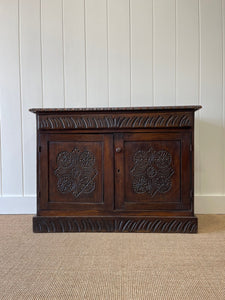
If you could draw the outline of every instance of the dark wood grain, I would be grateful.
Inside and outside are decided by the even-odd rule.
[[[34,219],[33,227],[35,232],[101,232],[188,232],[193,233],[197,232],[197,219],[194,215],[194,160],[193,144],[194,138],[194,113],[200,106],[178,107],[117,108],[45,109],[31,109],[37,116],[37,215]]]

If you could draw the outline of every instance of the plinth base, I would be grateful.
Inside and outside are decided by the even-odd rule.
[[[153,217],[149,216],[122,217],[108,216],[110,217],[101,216],[103,217],[91,216],[84,217],[74,216],[64,217],[42,216],[35,216],[33,219],[33,231],[36,233],[43,233],[66,232],[145,232],[168,233],[197,233],[198,225],[198,221],[196,216],[190,217],[177,217],[173,216],[167,217],[157,216]]]

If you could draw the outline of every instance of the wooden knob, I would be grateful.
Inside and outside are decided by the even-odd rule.
[[[117,153],[121,152],[123,150],[119,147],[117,147],[116,150]]]

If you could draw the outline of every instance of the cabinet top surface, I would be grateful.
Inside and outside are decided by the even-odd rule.
[[[198,105],[194,105],[192,106],[168,106],[138,107],[111,107],[81,108],[35,108],[29,109],[29,111],[34,113],[41,114],[48,114],[78,112],[115,112],[119,111],[129,112],[140,111],[144,112],[157,111],[194,111],[198,110],[202,108],[202,106]]]

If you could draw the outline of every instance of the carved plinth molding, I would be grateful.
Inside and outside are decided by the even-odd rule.
[[[197,233],[197,217],[128,217],[58,217],[46,217],[38,216],[33,218],[33,231],[36,233],[67,232],[144,232],[167,233]]]

